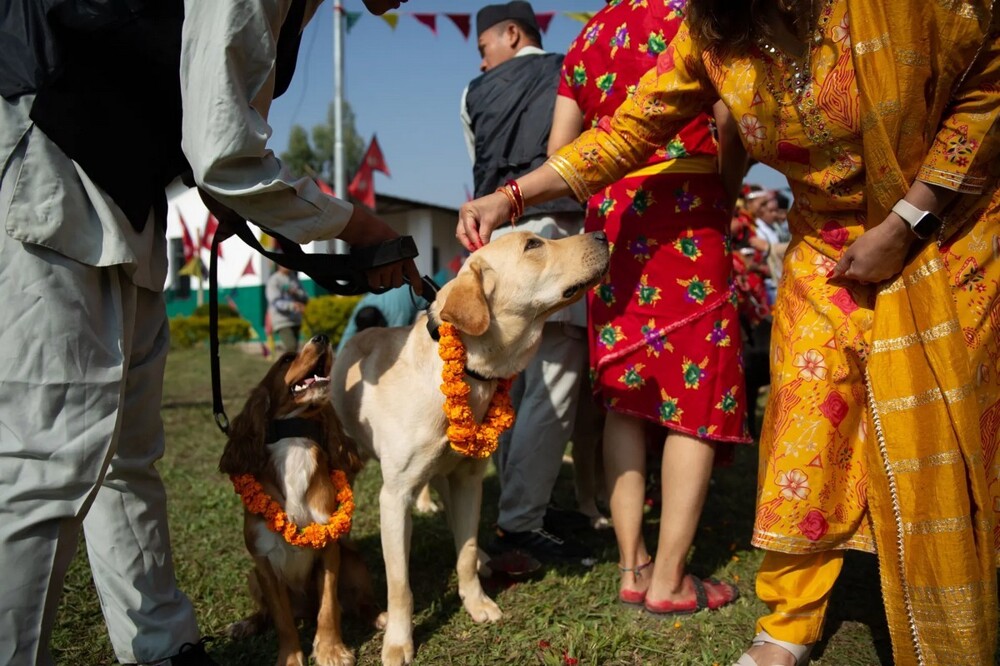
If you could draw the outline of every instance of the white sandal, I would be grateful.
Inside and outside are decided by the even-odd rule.
[[[813,645],[809,644],[805,645],[786,642],[774,638],[765,631],[761,631],[752,641],[752,646],[760,646],[768,644],[775,645],[784,649],[790,653],[795,659],[795,666],[805,666],[808,662]],[[732,666],[772,666],[767,664],[760,664],[747,653],[745,652],[740,657]]]

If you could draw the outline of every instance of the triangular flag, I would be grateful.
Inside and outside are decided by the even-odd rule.
[[[451,14],[445,14],[445,16],[449,18],[462,34],[465,39],[468,40],[471,28],[470,18],[470,14]]]
[[[248,275],[257,275],[255,268],[253,264],[253,257],[248,259],[247,264],[244,269],[240,276],[241,277]]]
[[[375,196],[373,171],[366,163],[362,163],[354,178],[348,187],[348,193],[353,197],[374,211],[376,205]]]
[[[381,149],[374,134],[363,158],[362,163],[372,170],[380,171],[386,175],[392,176],[387,166]]]
[[[585,23],[589,22],[596,12],[563,12],[564,15],[575,20]]]
[[[556,12],[543,12],[541,13],[536,13],[536,19],[539,29],[542,34],[546,33],[551,22]]]
[[[328,182],[322,179],[316,177],[315,182],[322,193],[331,196],[336,196],[335,192]]]
[[[380,16],[380,18],[388,24],[393,31],[396,27],[399,21],[399,13],[387,13]]]
[[[213,214],[209,213],[209,214],[204,233],[202,237],[201,247],[205,249],[211,250],[212,245],[219,223],[217,219]],[[218,256],[222,258],[223,254],[221,242],[218,248]]]
[[[187,276],[196,277],[200,279],[204,277],[205,273],[204,265],[200,257],[196,255],[181,268],[178,272],[178,274]]]
[[[422,13],[413,13],[412,16],[419,22],[429,27],[433,34],[437,35],[436,22],[436,14]]]
[[[349,33],[360,18],[362,17],[363,13],[359,12],[344,11],[346,27],[346,32]]]
[[[183,217],[178,209],[178,217],[182,232],[182,239],[184,263],[187,264],[196,253],[197,251],[197,246],[189,231],[189,230]]]

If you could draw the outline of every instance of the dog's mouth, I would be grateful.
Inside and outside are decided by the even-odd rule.
[[[311,389],[325,389],[330,383],[330,372],[332,356],[329,350],[323,350],[319,354],[314,364],[304,373],[290,384],[290,391],[293,396],[297,396]]]
[[[581,291],[587,288],[588,284],[584,282],[580,282],[570,287],[564,291],[562,295],[564,299],[571,299],[577,295]]]

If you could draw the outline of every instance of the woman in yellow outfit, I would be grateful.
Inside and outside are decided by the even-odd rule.
[[[794,236],[787,250],[775,313],[771,360],[772,390],[762,434],[754,544],[767,551],[757,578],[757,595],[771,607],[741,665],[805,664],[810,646],[820,638],[830,592],[841,567],[843,549],[877,551],[896,664],[992,664],[997,632],[996,574],[1000,501],[1000,204],[1000,11],[991,0],[816,0],[812,2],[688,0],[689,15],[671,45],[618,111],[554,155],[545,165],[517,181],[528,204],[573,192],[581,201],[634,168],[690,118],[721,98],[731,111],[749,155],[785,174],[796,198],[788,219]],[[456,234],[469,249],[480,246],[511,213],[508,197],[500,192],[463,205]]]

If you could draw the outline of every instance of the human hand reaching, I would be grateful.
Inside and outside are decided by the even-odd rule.
[[[511,201],[502,192],[496,192],[463,204],[459,211],[459,218],[456,230],[456,237],[468,251],[474,251],[489,242],[493,231],[500,226],[510,220],[512,211]]]

